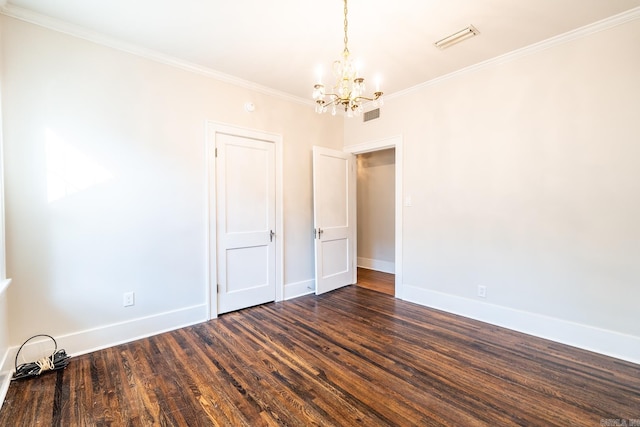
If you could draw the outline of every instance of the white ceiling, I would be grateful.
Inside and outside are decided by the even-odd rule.
[[[28,16],[33,20],[46,19],[50,23],[58,20],[86,30],[128,43],[305,99],[309,99],[317,68],[321,64],[327,73],[332,61],[339,58],[343,48],[343,0],[179,0],[0,0],[7,15]],[[385,94],[394,93],[457,70],[535,43],[640,6],[639,0],[349,0],[349,51],[364,64],[364,74],[371,86],[375,76],[380,74]],[[440,50],[433,46],[433,42],[465,27],[472,23],[482,34],[445,50]]]

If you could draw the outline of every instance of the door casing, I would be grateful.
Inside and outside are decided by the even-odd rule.
[[[283,247],[284,239],[283,212],[282,135],[210,121],[206,122],[206,144],[205,148],[206,170],[206,207],[205,220],[207,229],[206,234],[206,272],[207,282],[206,293],[208,304],[208,318],[212,319],[218,317],[217,270],[217,253],[216,246],[217,242],[216,227],[217,222],[216,205],[217,200],[216,187],[216,164],[215,151],[217,134],[224,134],[272,142],[275,146],[276,192],[276,233],[275,237],[276,247],[276,263],[275,267],[276,301],[282,301],[284,293],[283,272]]]
[[[403,299],[402,249],[402,229],[403,207],[403,185],[402,181],[403,173],[403,152],[402,148],[403,142],[402,134],[388,138],[366,142],[361,144],[344,146],[344,151],[355,155],[392,148],[395,148],[395,262],[395,298]],[[353,256],[357,257],[357,253],[353,253]]]

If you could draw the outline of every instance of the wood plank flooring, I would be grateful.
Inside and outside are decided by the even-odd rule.
[[[395,295],[395,275],[378,271],[357,267],[357,286],[384,293],[392,296]]]
[[[325,426],[599,426],[611,420],[640,420],[640,366],[610,358],[412,304],[354,285],[317,297],[312,295],[280,303],[273,303],[223,315],[219,319],[73,358],[66,370],[45,374],[38,378],[12,382],[0,414],[0,426]]]

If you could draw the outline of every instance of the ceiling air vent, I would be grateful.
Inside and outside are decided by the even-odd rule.
[[[376,108],[376,109],[365,112],[363,116],[363,122],[365,122],[376,119],[380,117],[380,108]]]

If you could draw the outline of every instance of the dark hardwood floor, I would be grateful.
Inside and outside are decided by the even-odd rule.
[[[391,296],[395,295],[395,275],[378,271],[357,267],[357,286],[384,293]]]
[[[219,319],[73,358],[66,370],[12,383],[0,415],[0,426],[210,426],[379,426],[386,425],[409,426],[599,426],[612,420],[640,420],[640,366],[610,358],[412,304],[354,285],[317,297],[311,295],[280,303],[273,303],[223,315]]]

